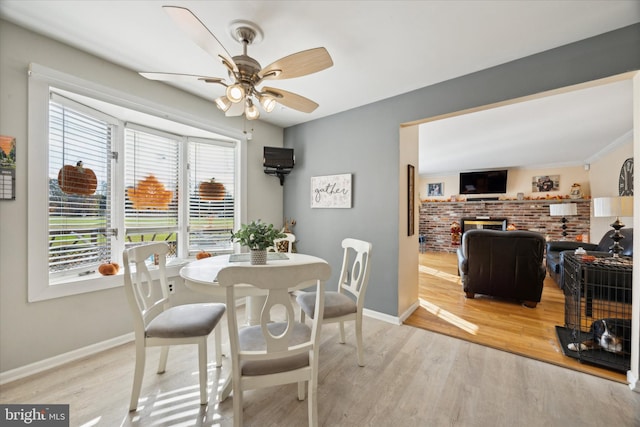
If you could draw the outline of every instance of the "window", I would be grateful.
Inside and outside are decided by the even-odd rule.
[[[134,125],[127,125],[125,132],[125,237],[127,245],[142,243],[152,241],[165,241],[170,245],[170,257],[175,257],[177,253],[178,232],[179,170],[179,137]]]
[[[233,250],[230,236],[234,228],[235,194],[235,175],[236,153],[232,146],[227,144],[215,145],[203,142],[191,141],[189,148],[189,252],[193,253],[202,250],[229,251]]]
[[[49,128],[48,227],[49,231],[48,254],[49,271],[52,276],[71,274],[82,275],[95,270],[100,263],[112,259],[111,194],[111,143],[114,125],[105,119],[105,115],[80,106],[73,108],[64,105],[74,104],[54,95],[49,104]]]
[[[140,100],[128,101],[127,94],[111,92],[96,100],[105,88],[32,64],[29,78],[28,207],[28,298],[30,302],[121,286],[123,281],[117,276],[100,276],[96,268],[103,262],[121,262],[121,253],[125,247],[151,241],[167,241],[175,258],[183,258],[202,250],[219,252],[232,251],[230,234],[240,217],[237,203],[240,149],[240,142],[194,125],[199,122],[192,117],[181,118],[180,113],[157,115],[157,105],[145,112]],[[222,187],[222,192],[209,192],[212,179]]]

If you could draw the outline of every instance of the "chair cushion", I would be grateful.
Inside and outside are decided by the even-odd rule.
[[[351,298],[344,294],[334,291],[325,291],[324,313],[323,318],[326,319],[338,317],[357,312],[357,307],[355,302]],[[305,292],[297,296],[296,301],[303,311],[311,318],[313,318],[315,308],[316,292]]]
[[[304,367],[309,365],[309,357],[308,352],[294,356],[277,359],[262,361],[241,361],[240,365],[241,375],[252,376],[270,374],[289,371]],[[240,329],[239,334],[239,342],[241,351],[265,351],[266,345],[260,324]],[[309,341],[311,336],[311,328],[305,324],[299,322],[295,322],[290,344],[288,345],[293,346],[304,343]],[[277,336],[283,333],[287,326],[287,322],[276,322],[266,325],[272,335]]]
[[[190,304],[175,306],[165,310],[151,321],[147,326],[146,331],[146,337],[151,338],[181,338],[203,336],[210,334],[222,317],[226,309],[225,304],[207,303],[201,303],[197,304]]]

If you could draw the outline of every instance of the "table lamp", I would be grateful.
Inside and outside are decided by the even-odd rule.
[[[618,257],[622,249],[619,241],[625,237],[620,233],[620,229],[624,227],[624,224],[620,221],[619,217],[629,217],[633,216],[633,196],[622,196],[618,197],[601,197],[593,199],[593,207],[594,217],[615,217],[616,219],[610,226],[615,230],[610,236],[615,243],[608,249],[612,249],[613,257]]]
[[[562,228],[562,233],[563,239],[566,239],[567,233],[567,221],[566,216],[573,216],[577,215],[577,203],[559,203],[555,204],[550,204],[550,216],[561,216]]]

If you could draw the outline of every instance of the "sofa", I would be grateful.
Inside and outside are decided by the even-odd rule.
[[[546,273],[544,262],[545,239],[540,233],[529,231],[501,231],[482,229],[473,229],[463,233],[461,245],[457,250],[459,274],[461,278],[463,289],[467,298],[474,298],[477,293],[507,299],[520,301],[527,307],[534,308],[541,299],[543,284]]]
[[[564,289],[563,270],[562,265],[563,263],[562,254],[565,250],[573,252],[580,246],[590,254],[605,254],[611,252],[611,248],[614,243],[612,236],[614,231],[607,231],[598,244],[578,242],[579,241],[551,241],[546,244],[546,267],[549,274],[560,288]],[[624,238],[619,242],[623,249],[620,255],[633,257],[633,228],[622,228],[620,231]]]

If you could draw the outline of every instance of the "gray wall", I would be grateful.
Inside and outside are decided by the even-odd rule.
[[[325,118],[285,129],[284,145],[296,149],[296,169],[286,180],[284,192],[284,211],[286,216],[297,219],[295,234],[300,240],[298,250],[320,256],[337,266],[341,263],[340,240],[348,236],[372,241],[374,250],[371,278],[365,303],[366,308],[394,316],[398,314],[398,275],[398,259],[399,125],[403,123],[532,94],[640,69],[640,23],[635,25],[468,75]],[[353,208],[348,210],[336,209],[310,209],[310,176],[353,173]],[[333,271],[334,287],[337,273]]]

